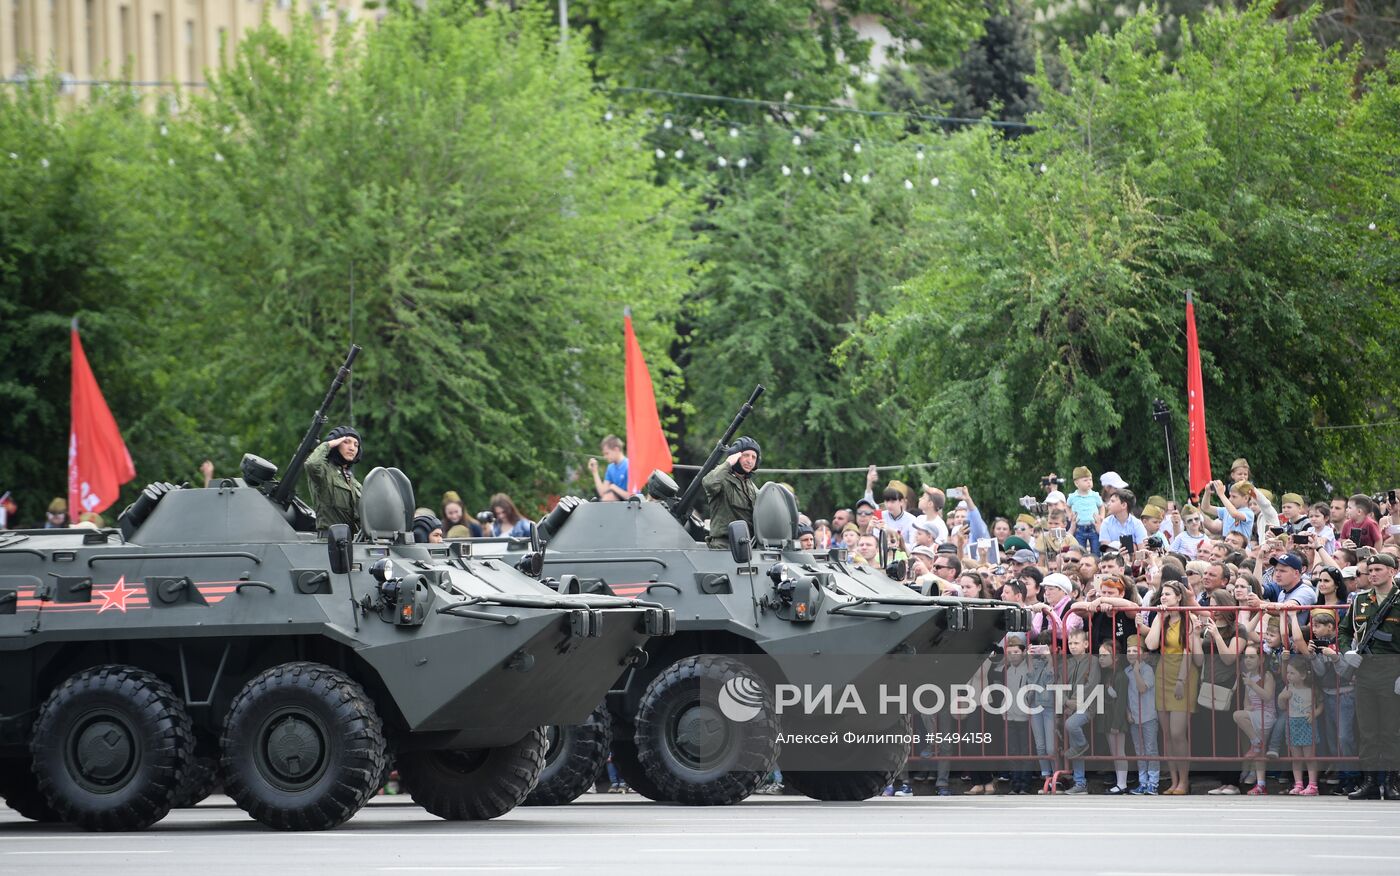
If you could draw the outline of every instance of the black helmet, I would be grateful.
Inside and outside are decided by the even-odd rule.
[[[755,439],[744,435],[728,447],[729,453],[741,453],[745,451],[752,451],[759,458],[752,468],[756,470],[763,461],[763,450]],[[736,461],[732,467],[736,475],[745,473]]]
[[[413,533],[413,539],[415,543],[428,543],[432,532],[443,528],[442,523],[437,517],[431,514],[417,515],[413,520],[411,529]]]
[[[328,433],[325,440],[329,442],[342,437],[354,437],[358,443],[358,450],[354,459],[347,459],[341,454],[344,465],[352,465],[360,461],[363,456],[364,442],[360,435],[353,427],[342,425],[334,428]],[[335,453],[339,454],[338,447]]]

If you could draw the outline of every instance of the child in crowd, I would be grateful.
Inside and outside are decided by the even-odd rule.
[[[1076,490],[1067,497],[1066,502],[1074,528],[1074,535],[1078,542],[1096,555],[1100,552],[1099,535],[1099,527],[1102,522],[1102,509],[1105,503],[1100,495],[1093,491],[1093,477],[1091,471],[1085,466],[1078,466],[1073,471],[1073,480]]]
[[[1191,559],[1196,559],[1199,546],[1209,538],[1203,531],[1204,519],[1199,509],[1193,505],[1186,505],[1182,512],[1173,512],[1173,517],[1178,533],[1170,542],[1169,551],[1183,555]]]
[[[1273,678],[1276,690],[1280,688],[1284,681],[1284,668],[1289,655],[1283,636],[1281,620],[1278,615],[1269,615],[1265,621],[1263,646],[1260,650],[1261,668]],[[1286,735],[1286,722],[1280,721],[1275,724],[1273,730],[1268,736],[1266,755],[1269,759],[1279,758]]]
[[[1330,553],[1336,550],[1337,542],[1334,530],[1330,523],[1331,511],[1330,506],[1324,502],[1319,502],[1311,505],[1308,518],[1311,532],[1316,538],[1315,545]]]
[[[1345,671],[1337,641],[1338,623],[1332,609],[1316,609],[1310,613],[1311,635],[1307,650],[1315,679],[1322,695],[1323,709],[1321,721],[1317,722],[1317,748],[1320,756],[1351,758],[1356,756],[1354,687],[1350,675]],[[1343,793],[1350,793],[1360,776],[1351,769],[1342,769],[1337,777]]]
[[[1219,533],[1228,540],[1231,533],[1238,533],[1243,544],[1247,546],[1253,533],[1255,515],[1249,504],[1255,492],[1253,485],[1246,481],[1231,484],[1227,489],[1223,483],[1217,480],[1203,492],[1201,509],[1205,515],[1213,515],[1219,518],[1206,524],[1210,531]],[[1221,502],[1221,507],[1213,508],[1211,504],[1212,489]],[[1235,548],[1240,549],[1241,545],[1237,544]]]
[[[1069,656],[1067,663],[1065,684],[1070,686],[1065,702],[1068,714],[1065,723],[1067,746],[1066,756],[1071,762],[1075,784],[1065,792],[1071,794],[1084,794],[1088,792],[1087,779],[1083,757],[1089,753],[1090,745],[1086,730],[1092,720],[1088,710],[1092,702],[1104,702],[1101,686],[1101,677],[1098,662],[1089,656],[1089,634],[1083,629],[1071,632],[1068,638]]]
[[[1379,547],[1383,536],[1376,521],[1372,516],[1376,507],[1370,498],[1362,493],[1349,498],[1346,505],[1346,517],[1338,537],[1342,543],[1349,542],[1358,547]]]
[[[1290,794],[1301,796],[1318,796],[1317,776],[1318,764],[1315,758],[1315,719],[1322,710],[1322,703],[1316,693],[1315,681],[1309,660],[1301,655],[1291,658],[1286,669],[1287,687],[1279,696],[1279,707],[1287,709],[1289,750],[1293,763],[1294,784]],[[1304,785],[1304,766],[1307,772],[1307,785]]]
[[[1104,793],[1111,795],[1119,795],[1127,792],[1128,762],[1126,758],[1126,748],[1128,724],[1127,706],[1129,697],[1128,679],[1125,665],[1118,659],[1115,651],[1116,639],[1107,637],[1100,644],[1098,650],[1098,665],[1107,697],[1105,705],[1104,724],[1110,755],[1114,757],[1115,784]]]
[[[1029,649],[1030,670],[1026,683],[1038,688],[1032,705],[1040,711],[1030,715],[1030,724],[1036,755],[1041,758],[1039,763],[1042,787],[1038,793],[1045,794],[1051,792],[1050,781],[1054,772],[1054,757],[1056,753],[1056,717],[1054,709],[1054,693],[1051,687],[1055,682],[1055,657],[1052,653],[1053,632],[1048,628],[1041,631]]]
[[[1261,757],[1264,741],[1271,732],[1277,717],[1275,684],[1273,676],[1263,668],[1259,645],[1250,644],[1245,647],[1241,677],[1241,685],[1245,694],[1245,707],[1234,712],[1234,720],[1251,744],[1244,756],[1246,760],[1254,757],[1253,772],[1255,785],[1247,794],[1254,796],[1265,796],[1265,763]]]
[[[1023,708],[1022,691],[1029,683],[1031,665],[1027,658],[1025,640],[1021,634],[1009,634],[1005,644],[1004,683],[1007,690],[1006,732],[1007,736],[1007,753],[1013,765],[1011,773],[1010,792],[1018,795],[1028,793],[1031,773],[1027,770],[1025,757],[1031,752],[1031,740],[1030,713]]]
[[[1156,758],[1159,753],[1159,723],[1155,703],[1156,669],[1146,662],[1143,636],[1133,635],[1126,642],[1128,691],[1127,704],[1128,720],[1134,749],[1138,756],[1138,787],[1130,793],[1137,795],[1158,795],[1160,763]]]

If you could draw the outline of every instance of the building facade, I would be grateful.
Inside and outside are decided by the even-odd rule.
[[[324,23],[329,32],[344,21],[352,21],[363,15],[383,16],[383,10],[365,11],[360,0],[123,0],[0,0],[0,78],[57,72],[76,81],[128,79],[144,82],[175,83],[203,83],[206,70],[230,58],[237,41],[266,18],[279,28],[287,30],[295,5]]]

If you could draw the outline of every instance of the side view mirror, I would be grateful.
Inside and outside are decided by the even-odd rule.
[[[353,559],[353,553],[350,527],[346,524],[335,524],[329,527],[327,534],[327,544],[330,569],[334,574],[346,574],[350,572]]]
[[[534,578],[539,578],[542,574],[544,563],[544,557],[542,551],[531,551],[521,558],[514,567],[518,570]]]
[[[745,521],[739,520],[730,523],[727,530],[731,556],[737,564],[747,564],[751,558],[751,538],[748,525]]]

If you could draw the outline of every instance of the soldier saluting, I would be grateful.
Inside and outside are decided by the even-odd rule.
[[[1348,798],[1356,800],[1400,797],[1387,781],[1389,770],[1400,770],[1400,600],[1396,591],[1397,560],[1393,555],[1377,553],[1368,558],[1367,569],[1371,589],[1358,594],[1353,605],[1350,624],[1344,624],[1339,633],[1339,649],[1344,652],[1346,663],[1356,669],[1355,688],[1357,725],[1361,764],[1364,774],[1363,782]]]
[[[312,504],[316,514],[316,529],[323,533],[332,525],[339,523],[348,524],[354,532],[359,530],[361,486],[350,468],[362,458],[361,438],[356,430],[348,426],[338,426],[327,433],[327,439],[319,444],[306,459],[305,470],[309,481]]]
[[[710,547],[727,548],[729,544],[727,528],[731,522],[743,519],[752,531],[753,523],[753,508],[758,492],[751,478],[761,459],[760,445],[751,437],[743,436],[728,447],[727,466],[716,468],[704,476],[703,483],[711,511],[711,520],[707,543]]]

